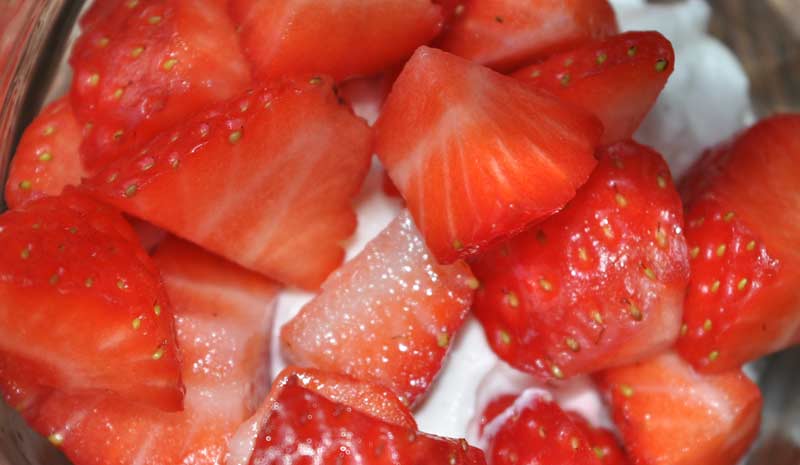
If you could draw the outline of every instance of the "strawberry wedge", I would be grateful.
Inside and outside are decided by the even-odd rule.
[[[575,194],[578,187],[585,182],[596,163],[593,154],[603,129],[596,119],[582,110],[549,97],[513,79],[439,50],[421,47],[406,65],[393,87],[376,126],[376,151],[392,180],[402,194],[426,242],[439,262],[448,263],[475,253],[496,242],[520,232],[528,225],[561,209]]]
[[[276,81],[266,87],[231,100],[197,116],[155,139],[135,156],[118,160],[87,182],[88,189],[101,199],[241,265],[288,284],[314,289],[342,262],[344,254],[341,244],[355,229],[356,219],[350,202],[358,192],[369,168],[371,137],[370,129],[337,100],[330,79],[315,77]]]

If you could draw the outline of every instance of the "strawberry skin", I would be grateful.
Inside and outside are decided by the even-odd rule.
[[[58,195],[67,185],[78,185],[85,174],[78,151],[82,140],[82,131],[76,120],[69,101],[69,97],[62,97],[46,107],[25,130],[12,160],[5,190],[5,200],[9,208],[14,208],[30,199],[50,195]]]
[[[22,408],[32,400],[26,397],[26,388],[58,389],[67,393],[75,393],[88,389],[104,389],[131,400],[167,410],[178,410],[182,407],[183,389],[170,304],[157,269],[135,238],[134,233],[119,214],[77,193],[67,192],[62,196],[37,199],[0,216],[0,376],[4,386],[5,401]]]
[[[73,68],[72,101],[78,120],[89,128],[80,150],[87,170],[93,174],[111,160],[127,154],[153,137],[213,103],[222,101],[240,93],[251,85],[250,70],[239,48],[234,26],[221,2],[214,0],[152,0],[120,1],[96,1],[84,21],[84,32],[75,45],[70,61]]]
[[[272,79],[285,75],[300,73],[320,73],[333,76],[337,80],[355,76],[369,76],[401,63],[410,56],[417,47],[427,43],[438,34],[442,23],[440,8],[426,0],[233,0],[230,7],[233,16],[239,23],[244,51],[251,62],[258,79]]]
[[[335,403],[312,391],[305,389],[293,380],[289,380],[282,389],[258,435],[250,465],[262,465],[279,464],[286,465],[310,463],[309,452],[313,453],[313,460],[322,463],[378,465],[401,464],[453,464],[478,465],[485,464],[483,452],[470,446],[463,440],[446,439],[420,433],[415,430],[384,422],[341,404]]]
[[[685,304],[684,328],[677,349],[697,369],[704,372],[719,372],[737,368],[741,364],[800,342],[800,300],[797,293],[800,277],[799,230],[797,220],[800,210],[797,193],[800,188],[800,115],[780,115],[761,121],[729,143],[709,151],[688,174],[682,183],[687,212],[687,241],[691,256],[692,278]]]
[[[116,161],[87,182],[88,188],[98,197],[117,206],[127,213],[141,218],[241,265],[288,284],[314,290],[345,256],[341,244],[355,229],[356,219],[350,202],[358,192],[369,167],[371,136],[369,128],[336,99],[330,79],[318,77],[300,79],[275,81],[266,87],[231,100],[193,118],[173,130],[154,139],[137,156]]]
[[[393,87],[376,126],[376,152],[405,200],[430,249],[440,263],[451,263],[517,233],[531,223],[546,217],[563,207],[575,194],[576,189],[585,182],[596,163],[592,153],[603,131],[597,120],[581,110],[555,100],[513,79],[439,50],[421,47],[406,65]]]
[[[456,2],[448,0],[442,3],[453,13],[445,33],[437,41],[438,46],[444,50],[484,65],[503,71],[509,71],[554,53],[571,49],[585,41],[607,37],[616,33],[618,29],[614,12],[607,0],[475,0]]]
[[[605,129],[601,143],[608,144],[629,139],[652,107],[674,69],[674,52],[670,42],[658,32],[631,32],[587,43],[578,48],[552,56],[543,62],[529,66],[515,72],[513,76],[537,88],[549,91],[563,100],[573,103],[591,112],[601,120]]]
[[[758,432],[762,401],[758,387],[739,370],[707,375],[698,374],[676,354],[669,352],[652,359],[629,366],[609,370],[598,375],[598,381],[610,405],[614,420],[621,433],[625,447],[633,465],[735,465],[748,449]]]
[[[469,309],[475,282],[467,265],[462,262],[446,265],[437,264],[431,256],[408,214],[404,212],[396,219],[356,257],[331,275],[322,286],[322,292],[281,329],[281,342],[286,354],[296,364],[349,375],[360,380],[378,383],[390,388],[409,406],[427,390],[440,368],[454,335],[461,325]]]
[[[634,142],[623,142],[598,150],[599,164],[588,181],[564,210],[475,260],[472,267],[481,284],[475,296],[474,311],[483,324],[489,343],[498,355],[512,365],[543,379],[559,379],[631,362],[657,353],[672,345],[679,333],[684,295],[689,276],[689,270],[680,199],[672,183],[667,165],[659,154]]]

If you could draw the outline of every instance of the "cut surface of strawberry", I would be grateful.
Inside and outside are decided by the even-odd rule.
[[[652,107],[674,68],[674,52],[669,41],[658,32],[629,32],[605,39],[592,41],[576,49],[551,56],[546,61],[523,68],[515,72],[513,76],[540,89],[544,89],[591,112],[601,120],[605,128],[602,143],[607,144],[629,139]]]
[[[69,101],[69,97],[62,97],[46,107],[25,130],[13,158],[5,188],[5,200],[9,208],[14,208],[27,200],[43,196],[60,194],[66,185],[78,185],[85,174],[78,151],[84,134],[76,120]]]
[[[242,46],[254,69],[255,75],[261,79],[273,79],[283,75],[301,73],[320,73],[330,75],[337,80],[355,76],[369,76],[401,63],[410,56],[417,47],[427,43],[438,34],[442,23],[440,8],[427,0],[233,0],[231,4],[231,12],[240,25]]]
[[[331,275],[322,286],[322,292],[281,329],[282,346],[290,360],[302,366],[311,366],[324,370],[346,374],[361,380],[379,383],[392,389],[408,406],[426,391],[440,368],[454,335],[461,325],[469,309],[475,283],[468,266],[461,261],[447,266],[437,264],[425,246],[409,215],[405,211],[396,219],[356,257]]]
[[[405,200],[430,249],[440,262],[447,263],[474,253],[523,229],[529,224],[552,214],[573,197],[577,188],[585,182],[596,163],[592,153],[603,129],[598,121],[583,111],[553,99],[513,79],[439,50],[423,47],[411,58],[395,83],[376,126],[376,152]]]
[[[279,287],[266,278],[227,262],[183,241],[169,238],[159,246],[153,257],[161,269],[170,299],[174,303],[178,342],[183,362],[183,377],[186,387],[185,408],[183,412],[167,413],[100,392],[69,396],[56,391],[22,413],[38,431],[45,435],[65,453],[75,465],[141,464],[148,465],[178,464],[191,465],[219,465],[226,461],[229,439],[240,424],[260,405],[269,386],[267,349],[273,305]]]
[[[658,153],[633,142],[623,142],[598,150],[599,164],[588,181],[564,210],[475,260],[472,267],[481,284],[475,296],[474,311],[483,324],[489,343],[498,355],[512,365],[543,379],[559,379],[649,357],[671,346],[678,336],[689,269],[680,199],[671,179],[667,165]]]
[[[179,127],[156,138],[136,157],[119,160],[88,181],[86,186],[97,196],[132,214],[244,266],[283,282],[314,290],[342,260],[345,253],[340,243],[355,230],[356,220],[351,203],[360,188],[370,164],[371,133],[367,125],[338,102],[328,78],[311,77],[276,81],[266,87],[231,100],[197,116]]]
[[[756,436],[760,421],[762,400],[758,387],[739,370],[718,374],[700,375],[676,354],[670,352],[637,364],[609,370],[600,374],[598,380],[610,404],[614,420],[622,436],[625,447],[633,463],[637,465],[735,465],[745,453]]]
[[[71,394],[90,389],[104,389],[131,400],[148,404],[164,410],[177,410],[182,407],[183,391],[170,303],[155,265],[136,241],[134,233],[118,213],[80,194],[68,192],[61,196],[37,199],[0,216],[0,371],[6,403],[22,408],[31,401],[26,395],[25,388],[57,389]]]
[[[437,40],[437,45],[447,51],[484,65],[503,71],[509,71],[555,53],[570,49],[588,40],[602,38],[615,34],[618,30],[615,14],[607,0],[471,0],[459,2],[444,1],[453,13],[442,37]]]
[[[682,187],[687,203],[687,222],[686,235],[691,257],[692,277],[685,304],[684,329],[678,344],[679,353],[703,372],[717,372],[738,368],[741,364],[800,342],[800,299],[796,291],[800,281],[799,227],[800,157],[800,115],[783,115],[764,120],[729,143],[709,151],[683,181]]]
[[[87,170],[92,174],[115,158],[127,154],[153,137],[213,103],[222,101],[241,93],[251,85],[250,70],[240,50],[234,26],[221,2],[214,0],[139,0],[95,2],[84,23],[84,32],[75,45],[70,61],[73,68],[72,101],[78,120],[88,128],[81,152]]]
[[[382,421],[359,411],[331,401],[319,394],[303,388],[294,380],[289,380],[282,389],[257,437],[250,465],[289,464],[302,464],[310,462],[309,452],[318,463],[381,465],[398,464],[451,464],[480,465],[485,463],[482,452],[461,440],[440,438]]]

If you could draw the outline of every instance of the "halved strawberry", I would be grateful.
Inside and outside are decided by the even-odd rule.
[[[513,79],[439,50],[422,47],[412,57],[395,83],[377,124],[376,152],[403,196],[428,246],[440,262],[447,263],[474,253],[523,229],[529,224],[552,214],[570,200],[596,164],[593,153],[602,131],[600,124],[587,113],[544,95]]]
[[[5,188],[5,200],[9,208],[13,208],[30,199],[48,195],[59,195],[65,186],[79,184],[85,173],[80,160],[79,149],[82,138],[82,131],[75,118],[68,97],[63,97],[47,106],[25,130],[13,158]]]
[[[284,385],[258,435],[249,465],[288,465],[309,463],[311,453],[315,462],[346,465],[356,464],[371,465],[446,463],[452,465],[463,464],[480,465],[486,463],[480,450],[470,446],[464,440],[446,439],[428,435],[412,429],[385,422],[338,403],[333,402],[313,391],[304,389],[293,378]]]
[[[800,200],[800,115],[782,115],[762,121],[731,142],[708,152],[682,183],[687,203],[687,242],[690,248],[692,278],[685,304],[685,326],[678,344],[679,353],[701,371],[718,372],[735,368],[746,362],[800,342],[800,295],[796,292],[800,282]]]
[[[442,23],[440,8],[427,0],[233,0],[231,4],[231,12],[239,24],[244,52],[252,63],[256,76],[262,79],[269,79],[295,73],[319,73],[331,75],[337,80],[355,76],[369,76],[401,63],[410,56],[417,47],[427,43],[438,34]]]
[[[734,465],[747,450],[758,432],[762,400],[758,387],[738,370],[712,375],[699,375],[675,353],[667,353],[650,360],[600,373],[598,380],[610,404],[615,422],[621,433],[625,447],[633,463],[637,465]]]
[[[93,174],[110,160],[128,153],[153,137],[213,103],[224,100],[242,92],[252,84],[249,68],[240,51],[234,26],[221,2],[214,0],[138,0],[134,1],[96,2],[86,17],[84,33],[75,44],[70,62],[74,69],[72,101],[78,120],[89,129],[80,150],[87,170]]]
[[[607,0],[465,0],[461,2],[447,2],[454,12],[446,31],[436,42],[442,49],[476,62],[503,71],[509,71],[552,54],[572,48],[586,41],[606,37],[617,33],[618,29],[614,12]]]
[[[139,464],[150,465],[176,464],[219,465],[226,461],[229,438],[237,428],[260,404],[269,386],[267,349],[272,312],[278,286],[267,279],[209,254],[193,245],[172,238],[164,241],[153,257],[161,268],[170,298],[174,303],[178,340],[183,362],[183,377],[187,388],[184,412],[166,413],[100,392],[94,392],[71,396],[56,392],[22,413],[34,427],[59,447],[75,465]]]
[[[552,56],[543,62],[526,67],[514,73],[513,76],[540,89],[546,90],[595,114],[603,123],[605,129],[602,142],[606,144],[630,138],[654,104],[674,68],[674,53],[670,42],[658,32],[630,32],[609,38],[590,42],[576,49]]]
[[[94,194],[130,213],[242,265],[284,282],[314,290],[342,260],[345,254],[340,243],[354,231],[356,220],[351,203],[368,171],[371,155],[371,133],[368,126],[337,101],[329,79],[312,77],[303,79],[275,81],[266,87],[231,100],[193,118],[173,130],[156,138],[137,156],[119,160],[85,183]]]
[[[282,343],[288,357],[297,364],[350,375],[361,380],[382,384],[392,389],[408,406],[427,390],[440,368],[455,333],[461,325],[469,309],[475,282],[467,265],[462,262],[446,265],[438,265],[430,254],[409,215],[403,212],[356,257],[331,275],[322,286],[322,293],[303,308],[298,315],[283,327],[281,333]]]
[[[658,153],[633,142],[624,142],[603,148],[598,152],[599,164],[588,181],[563,211],[475,260],[473,269],[481,283],[473,308],[483,325],[491,346],[498,355],[515,367],[544,379],[562,378],[628,363],[653,355],[671,346],[678,336],[689,270],[680,199],[672,183],[667,165]]]
[[[62,196],[36,199],[0,216],[0,377],[5,387],[5,401],[14,406],[23,407],[32,400],[26,397],[26,388],[51,388],[71,393],[100,388],[165,410],[176,410],[182,407],[183,392],[171,308],[157,269],[135,238],[134,233],[118,213],[73,191]]]

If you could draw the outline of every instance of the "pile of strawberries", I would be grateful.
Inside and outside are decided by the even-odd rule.
[[[76,465],[265,464],[734,465],[759,431],[760,391],[741,371],[742,364],[800,342],[800,115],[779,115],[763,120],[724,145],[710,149],[676,188],[663,157],[630,139],[663,88],[676,63],[670,43],[657,32],[620,32],[607,0],[98,0],[81,19],[81,35],[72,52],[73,81],[69,94],[45,108],[26,130],[14,157],[4,196],[10,210],[0,215],[0,388],[5,400]],[[463,322],[471,312],[481,321],[489,344],[501,359],[538,379],[544,387],[494,399],[481,414],[481,448],[419,432],[412,413],[434,381]],[[357,256],[345,264],[343,244],[357,228],[353,206],[375,153],[388,174],[387,184],[408,207]],[[612,412],[618,435],[560,408],[546,388],[589,373]],[[273,381],[269,375],[269,342],[275,299],[286,286],[318,293],[280,332],[282,351],[294,364]]]

